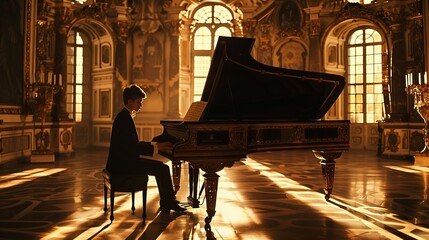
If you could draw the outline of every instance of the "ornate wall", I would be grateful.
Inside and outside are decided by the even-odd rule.
[[[37,111],[40,100],[36,97],[34,89],[38,82],[47,81],[54,76],[55,82],[49,82],[53,87],[62,86],[53,94],[52,109],[44,115],[52,141],[50,148],[57,153],[61,152],[55,143],[61,143],[61,128],[72,133],[72,145],[67,145],[67,150],[92,146],[108,146],[110,137],[110,126],[115,115],[122,107],[122,88],[131,83],[139,84],[149,95],[142,112],[136,119],[142,140],[148,140],[162,132],[159,119],[183,117],[191,103],[193,70],[191,62],[194,25],[192,12],[207,1],[179,0],[164,1],[148,0],[101,0],[95,1],[55,0],[5,0],[0,4],[11,4],[23,13],[19,17],[24,31],[18,32],[13,22],[0,27],[17,33],[20,38],[1,38],[0,47],[5,48],[7,40],[22,41],[23,50],[22,59],[14,59],[22,65],[22,76],[16,74],[1,81],[1,84],[8,84],[9,80],[17,77],[22,80],[14,84],[14,96],[0,98],[1,140],[3,161],[31,155],[41,119]],[[341,75],[346,75],[345,52],[348,34],[359,27],[373,27],[383,35],[385,46],[383,72],[386,78],[382,85],[386,112],[384,122],[421,122],[404,90],[404,74],[422,72],[425,68],[422,1],[418,0],[378,0],[366,5],[339,0],[314,1],[310,0],[271,0],[243,1],[227,0],[218,1],[233,12],[231,27],[234,36],[252,37],[256,39],[252,55],[261,63],[286,68],[333,73]],[[66,108],[70,72],[67,68],[67,39],[72,31],[82,33],[86,50],[85,55],[84,85],[82,121],[76,123],[73,114]],[[352,147],[377,149],[379,142],[378,125],[374,124],[352,124]],[[343,94],[325,117],[325,119],[345,119],[347,100]],[[2,73],[12,68],[1,68]]]

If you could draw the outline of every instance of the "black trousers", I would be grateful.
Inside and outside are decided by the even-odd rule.
[[[141,158],[136,161],[133,171],[136,171],[136,173],[141,173],[146,174],[150,176],[154,176],[156,179],[158,189],[160,197],[160,206],[165,207],[170,206],[176,203],[175,200],[175,195],[172,182],[169,166],[160,161],[152,160]]]

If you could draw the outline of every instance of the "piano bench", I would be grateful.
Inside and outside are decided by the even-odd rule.
[[[133,215],[135,210],[134,204],[135,200],[135,192],[142,191],[143,203],[143,211],[142,218],[145,220],[147,216],[146,213],[147,189],[148,177],[147,175],[131,174],[112,174],[107,169],[103,169],[102,173],[104,181],[104,212],[107,213],[107,193],[110,189],[110,200],[111,210],[110,219],[112,223],[114,219],[114,202],[115,192],[131,192],[132,202],[132,206],[131,208]]]

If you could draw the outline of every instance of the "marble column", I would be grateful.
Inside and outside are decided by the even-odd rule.
[[[60,121],[69,120],[68,114],[66,110],[66,96],[67,74],[67,54],[66,50],[67,46],[67,31],[69,27],[69,22],[71,18],[72,13],[70,9],[66,7],[57,7],[55,14],[55,44],[54,67],[54,75],[58,76],[57,80],[59,85],[63,86],[55,96],[55,105],[53,111],[53,121]]]
[[[392,24],[391,27],[393,33],[392,36],[392,43],[393,43],[391,51],[392,53],[392,57],[391,94],[391,106],[392,110],[390,116],[390,121],[408,121],[407,110],[407,102],[403,100],[408,98],[405,91],[405,83],[404,79],[406,67],[406,52],[404,35],[403,26],[400,24]]]

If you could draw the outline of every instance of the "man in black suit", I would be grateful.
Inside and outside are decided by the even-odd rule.
[[[169,166],[160,161],[158,161],[140,158],[140,155],[152,156],[157,153],[158,149],[165,150],[171,150],[172,144],[168,142],[163,143],[147,142],[139,141],[133,118],[142,106],[143,101],[146,97],[145,93],[138,85],[132,85],[124,89],[123,94],[124,108],[117,115],[113,123],[111,139],[108,159],[106,165],[106,169],[112,173],[120,173],[145,174],[155,176],[157,183],[160,196],[160,205],[163,210],[185,211],[185,209],[179,206],[176,201],[171,178]]]

